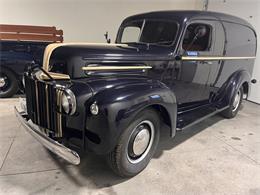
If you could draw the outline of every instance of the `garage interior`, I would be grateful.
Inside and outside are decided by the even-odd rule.
[[[252,79],[255,78],[258,82],[252,86],[248,101],[243,101],[242,108],[236,117],[230,120],[217,115],[210,118],[184,131],[178,132],[177,136],[173,139],[168,138],[163,132],[161,136],[159,146],[154,157],[146,169],[138,175],[129,179],[123,179],[113,174],[101,157],[90,153],[82,160],[79,166],[70,165],[48,151],[21,127],[15,116],[13,109],[19,102],[19,94],[12,98],[6,98],[0,99],[0,194],[100,194],[104,195],[117,194],[235,194],[243,194],[256,195],[260,194],[260,81],[259,51],[256,58]],[[104,33],[108,32],[113,43],[118,27],[124,18],[134,14],[158,10],[204,10],[221,12],[231,14],[245,19],[255,27],[257,34],[260,28],[260,2],[256,0],[147,0],[112,0],[108,1],[102,0],[95,1],[89,0],[66,1],[57,0],[53,1],[47,0],[36,1],[30,0],[21,1],[17,0],[0,0],[0,24],[9,24],[42,25],[60,27],[64,32],[64,42],[105,42]]]

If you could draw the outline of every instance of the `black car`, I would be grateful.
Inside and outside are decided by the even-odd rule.
[[[0,65],[0,97],[3,98],[11,97],[18,92],[19,89],[22,89],[22,77],[24,72],[26,68],[29,64],[34,63],[41,64],[45,47],[49,44],[48,43],[40,42],[28,42],[4,41],[0,41],[0,60],[1,58]]]
[[[243,98],[247,98],[250,88],[252,71],[256,53],[256,34],[252,26],[242,19],[221,13],[197,11],[161,11],[137,15],[126,18],[122,23],[119,29],[115,44],[50,44],[45,51],[42,69],[31,66],[25,74],[26,104],[22,104],[22,110],[16,110],[17,116],[28,131],[46,147],[72,164],[80,164],[80,158],[76,150],[88,150],[100,155],[106,155],[109,166],[118,174],[125,177],[136,175],[146,167],[155,152],[159,139],[161,123],[170,126],[169,136],[174,137],[177,131],[183,130],[215,114],[220,113],[227,118],[234,118],[239,110]]]

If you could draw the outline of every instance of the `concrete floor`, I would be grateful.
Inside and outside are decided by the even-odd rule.
[[[50,153],[46,150],[37,142],[20,126],[15,117],[13,111],[13,106],[18,102],[17,98],[0,100],[0,194],[89,194],[93,195],[120,194],[126,195],[141,194],[225,194],[229,195],[234,194],[246,194],[255,195],[260,194],[260,106],[249,102],[245,102],[242,110],[235,119],[228,120],[218,116],[215,116],[183,132],[178,133],[174,139],[168,139],[165,133],[162,136],[159,148],[155,156],[147,167],[142,173],[135,177],[130,179],[123,179],[116,176],[107,168],[103,158],[89,154],[82,161],[81,166],[74,166],[67,164],[63,161]]]

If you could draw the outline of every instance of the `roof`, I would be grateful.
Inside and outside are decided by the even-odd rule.
[[[245,20],[238,17],[227,14],[216,12],[207,11],[183,10],[169,10],[167,11],[157,11],[140,14],[134,15],[129,17],[124,20],[124,22],[126,22],[130,20],[147,19],[159,19],[157,18],[164,19],[171,19],[171,18],[179,21],[184,21],[184,19],[190,20],[193,19],[218,19],[222,21],[237,23],[248,26],[248,27],[253,28],[252,25]]]

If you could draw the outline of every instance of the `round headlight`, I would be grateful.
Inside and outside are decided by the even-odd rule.
[[[69,89],[65,89],[62,95],[62,105],[63,109],[66,114],[73,115],[75,113],[76,109],[76,99],[74,93]]]

